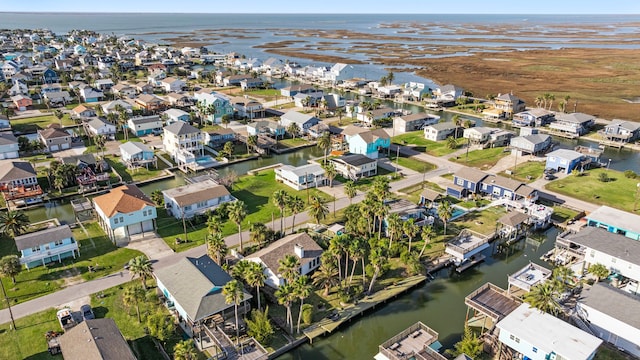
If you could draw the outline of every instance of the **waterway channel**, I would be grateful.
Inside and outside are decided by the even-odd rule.
[[[523,241],[514,245],[512,252],[492,255],[493,247],[485,251],[486,261],[458,275],[452,268],[442,269],[435,275],[435,279],[382,306],[377,310],[367,314],[324,338],[316,338],[312,344],[306,344],[278,358],[278,360],[338,360],[342,359],[357,360],[371,360],[378,351],[378,345],[405,329],[417,321],[421,321],[439,333],[439,340],[445,348],[451,348],[459,340],[463,330],[466,312],[465,297],[487,281],[506,289],[507,285],[507,276],[526,266],[531,261],[550,268],[550,265],[539,260],[540,256],[552,248],[557,234],[557,229],[551,228],[546,233],[546,240],[537,246]]]

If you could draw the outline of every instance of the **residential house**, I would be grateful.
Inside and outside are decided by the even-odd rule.
[[[136,136],[141,136],[148,135],[153,133],[158,134],[162,132],[163,127],[163,123],[161,117],[157,115],[152,115],[148,116],[142,116],[130,118],[127,122],[127,126],[130,132]]]
[[[251,77],[253,78],[244,79],[240,81],[240,85],[242,90],[244,91],[252,89],[257,89],[265,87],[264,81],[259,78],[255,78]]]
[[[536,190],[516,180],[496,175],[490,175],[482,180],[481,187],[481,192],[495,198],[499,198],[511,200],[519,200],[524,198],[530,203],[538,199],[538,194]]]
[[[590,287],[583,289],[576,305],[576,312],[592,331],[594,335],[625,353],[640,357],[640,315],[637,310],[640,306],[640,298],[636,295],[627,293],[615,287],[599,282]]]
[[[237,112],[237,116],[241,118],[246,118],[250,120],[264,116],[264,109],[262,103],[248,98],[239,97],[235,97],[231,99],[231,103],[234,109]]]
[[[114,84],[113,80],[112,80],[108,78],[104,79],[99,79],[95,80],[94,84],[95,88],[103,92],[109,92],[115,84]]]
[[[336,84],[345,80],[352,79],[354,76],[354,68],[352,65],[341,63],[336,63],[330,68],[328,72],[324,74],[323,80]]]
[[[316,90],[318,91],[307,93],[298,93],[293,96],[294,104],[297,107],[307,108],[308,107],[316,107],[320,105],[324,98],[324,92],[321,90]]]
[[[165,96],[165,98],[169,103],[172,106],[180,107],[184,108],[189,107],[195,104],[195,103],[194,99],[190,96],[186,94],[180,93],[170,93]]]
[[[108,235],[111,240],[118,245],[126,244],[132,235],[141,234],[144,236],[145,232],[153,232],[156,227],[156,219],[157,215],[155,205],[136,185],[130,184],[111,189],[109,193],[93,198],[93,202],[96,213],[98,217],[98,222]]]
[[[300,134],[306,134],[309,128],[319,123],[321,121],[316,117],[295,111],[289,111],[280,116],[280,124],[287,130],[291,124],[295,124],[298,128]]]
[[[213,123],[220,123],[223,116],[227,115],[232,117],[235,111],[235,109],[230,100],[226,95],[203,89],[193,95],[197,102],[203,106],[208,108],[212,105],[215,110],[214,114],[209,114],[205,117]]]
[[[517,127],[540,127],[545,126],[553,121],[555,116],[553,112],[546,110],[542,108],[535,108],[526,110],[513,115],[512,126]]]
[[[552,122],[549,126],[550,129],[563,133],[575,136],[579,136],[588,132],[591,127],[595,124],[595,118],[594,116],[582,113],[572,113],[568,114],[560,113],[555,116],[556,121]]]
[[[437,87],[432,90],[432,97],[427,99],[426,100],[426,107],[433,108],[446,107],[455,105],[456,100],[464,94],[464,89],[451,84],[448,84],[441,87]]]
[[[18,111],[24,111],[28,108],[26,107],[32,106],[32,102],[33,103],[31,98],[24,95],[16,95],[11,97],[11,100]]]
[[[425,139],[432,141],[439,141],[444,140],[458,132],[460,128],[454,124],[450,122],[443,122],[424,127],[424,133]]]
[[[198,129],[185,122],[180,121],[164,127],[163,145],[166,152],[180,165],[195,162],[195,157],[202,156],[204,155],[204,134]]]
[[[325,123],[321,122],[318,122],[317,124],[307,129],[307,136],[314,139],[317,139],[322,136],[326,133],[328,132],[331,134],[335,134],[335,132],[332,132],[332,128],[337,130],[337,128],[330,126]]]
[[[163,118],[166,117],[166,123],[167,125],[177,121],[190,122],[191,119],[189,113],[179,109],[172,108],[163,112]]]
[[[570,360],[592,360],[602,340],[556,317],[541,311],[525,303],[515,309],[495,325],[499,331],[498,340],[504,345],[515,351],[515,356],[524,357],[533,360],[563,359]]]
[[[11,130],[11,125],[9,120],[7,116],[5,115],[0,115],[0,131],[4,131]]]
[[[73,100],[71,96],[68,91],[57,91],[55,92],[48,92],[44,93],[43,98],[53,107],[65,106]]]
[[[530,154],[534,155],[538,155],[545,152],[546,150],[550,148],[552,139],[548,134],[539,134],[536,129],[531,129],[531,131],[525,131],[527,128],[521,128],[520,136],[511,138],[509,144],[513,151],[520,155]]]
[[[265,284],[276,289],[287,282],[282,276],[278,270],[279,266],[279,261],[287,255],[293,255],[297,257],[300,263],[299,272],[300,275],[307,275],[320,266],[320,258],[323,252],[322,248],[315,242],[311,236],[306,233],[298,233],[289,235],[246,257],[245,260],[256,262],[263,266],[264,272],[267,277]]]
[[[160,87],[162,87],[163,88],[165,92],[169,93],[170,92],[180,92],[186,85],[186,84],[183,80],[174,78],[172,77],[168,77],[163,79],[160,81]]]
[[[280,59],[273,57],[271,57],[261,63],[260,70],[264,71],[267,76],[272,76],[280,74],[284,71],[285,63]]]
[[[133,112],[133,106],[129,102],[122,100],[113,100],[115,101],[108,102],[101,105],[102,109],[105,114],[114,113],[119,115],[119,113],[118,109],[125,109],[123,110],[130,114]]]
[[[494,108],[500,110],[504,112],[506,118],[511,118],[515,114],[524,111],[526,107],[526,105],[524,101],[518,97],[510,93],[505,94],[500,94],[493,100]]]
[[[0,160],[19,158],[19,147],[17,138],[10,132],[0,132]]]
[[[429,114],[425,112],[412,114],[397,116],[393,118],[393,132],[396,134],[400,134],[413,131],[423,130],[425,126],[433,125],[439,123],[440,116]]]
[[[175,308],[180,322],[190,329],[196,338],[200,337],[201,325],[211,321],[215,321],[214,317],[218,317],[224,321],[232,321],[235,317],[235,304],[227,302],[223,289],[226,284],[234,279],[227,273],[206,254],[198,258],[186,257],[182,258],[174,264],[160,268],[154,271],[158,289],[169,305]],[[239,315],[248,313],[252,295],[243,289],[242,300],[238,307]]]
[[[512,132],[507,130],[494,129],[490,134],[488,143],[493,147],[500,147],[509,145],[511,139],[516,135]]]
[[[198,214],[203,214],[207,211],[215,209],[224,203],[231,202],[236,200],[229,192],[224,185],[220,185],[212,180],[206,180],[201,182],[197,182],[174,188],[162,191],[165,207],[176,219],[191,218]]]
[[[205,133],[204,137],[205,143],[212,147],[218,147],[229,141],[233,142],[236,138],[236,133],[233,129],[229,128],[218,128],[220,129],[211,130]]]
[[[347,138],[350,153],[361,154],[373,159],[378,159],[380,150],[388,149],[390,145],[390,137],[384,129],[375,129],[361,132]]]
[[[546,169],[552,169],[561,173],[570,174],[574,169],[580,165],[583,159],[583,155],[577,151],[566,149],[558,149],[551,152],[546,155]]]
[[[296,190],[301,190],[309,188],[323,186],[329,181],[325,177],[325,172],[321,165],[315,164],[308,164],[296,167],[288,165],[283,165],[275,169],[275,179],[291,187]]]
[[[41,75],[43,83],[45,84],[58,82],[59,80],[58,74],[53,70],[49,68],[45,68],[47,69]]]
[[[305,94],[309,93],[313,93],[317,91],[316,90],[312,85],[308,84],[296,84],[298,85],[293,85],[280,89],[281,96],[290,97],[292,97],[299,93]]]
[[[421,101],[423,97],[431,92],[431,89],[423,83],[413,82],[409,82],[404,84],[403,91],[403,98],[407,99],[411,101]]]
[[[106,136],[104,137],[111,140],[115,140],[115,135],[117,130],[115,125],[110,123],[106,122],[99,118],[94,118],[89,121],[85,123],[85,127],[86,133],[92,136]]]
[[[382,108],[370,110],[371,111],[359,111],[355,118],[368,124],[373,124],[374,121],[377,120],[389,119],[390,120],[397,116],[405,115],[401,111],[391,108],[386,107],[382,107]]]
[[[640,124],[636,122],[621,120],[617,119],[613,119],[609,124],[605,125],[604,129],[598,132],[604,139],[608,141],[621,142],[632,142],[636,140],[640,137]]]
[[[123,98],[128,98],[133,99],[137,95],[137,91],[134,86],[132,86],[126,83],[119,83],[115,85],[110,89],[112,93],[116,96]]]
[[[119,146],[122,161],[130,168],[133,168],[143,166],[148,166],[149,163],[155,163],[156,161],[154,151],[144,144],[140,142],[135,142],[129,141]]]
[[[135,98],[135,103],[139,106],[147,111],[158,111],[164,109],[166,105],[165,101],[161,98],[155,95],[151,94],[142,94]]]
[[[153,85],[150,84],[145,82],[139,82],[134,85],[134,87],[139,94],[153,94],[154,89]]]
[[[161,81],[165,79],[166,77],[166,72],[163,70],[154,70],[150,68],[149,69],[149,73],[147,77],[147,82],[154,87],[161,87]]]
[[[75,258],[80,255],[79,251],[78,244],[74,238],[71,230],[68,225],[50,227],[46,229],[14,237],[17,249],[21,254],[20,259],[20,263],[25,265],[28,269],[56,261],[60,262],[64,259],[71,257]]]
[[[605,229],[610,232],[620,234],[635,240],[640,240],[640,216],[631,213],[606,206],[602,206],[597,209],[586,216],[588,226],[599,227]]]
[[[241,86],[241,81],[254,78],[253,77],[252,75],[237,74],[239,75],[232,75],[224,77],[221,82],[222,82],[223,86]]]
[[[79,105],[74,108],[73,108],[71,112],[71,116],[75,118],[88,118],[96,116],[96,113],[94,109],[86,106],[84,105]]]
[[[321,105],[323,110],[331,114],[335,114],[337,109],[345,109],[346,105],[346,99],[339,94],[334,93],[330,93],[323,96],[323,100],[320,105]]]
[[[285,134],[285,127],[281,125],[277,122],[269,120],[261,120],[253,122],[247,124],[247,131],[248,135],[265,135],[274,137],[278,137],[282,138]]]
[[[41,94],[44,95],[47,93],[54,92],[58,92],[62,91],[62,85],[58,83],[51,83],[49,84],[43,84],[41,87]]]
[[[463,167],[454,173],[453,185],[450,185],[447,189],[447,194],[456,198],[465,198],[472,194],[480,194],[482,187],[482,183],[489,175],[477,169],[468,167]]]
[[[373,159],[361,154],[353,154],[349,155],[345,155],[331,159],[335,166],[336,172],[345,178],[356,181],[358,179],[377,175],[377,160]]]
[[[57,338],[60,345],[60,349],[64,359],[71,360],[81,359],[86,360],[135,360],[137,359],[123,335],[112,318],[102,318],[98,319],[88,319],[69,329],[65,330],[64,334]]]
[[[35,169],[29,162],[23,161],[0,160],[0,190],[5,200],[14,202],[19,204],[21,203],[28,204],[40,202],[43,196],[43,192],[38,183]]]
[[[486,127],[473,127],[464,129],[463,134],[463,138],[468,139],[469,143],[474,144],[482,144],[487,143],[490,139],[490,135],[497,129]]]
[[[85,102],[90,103],[95,102],[102,101],[104,97],[104,93],[101,91],[97,89],[93,88],[89,86],[85,86],[85,87],[80,88],[80,95],[84,103]]]
[[[29,91],[28,86],[25,82],[21,81],[15,81],[11,87],[8,91],[8,95],[12,97],[12,96],[21,95],[25,95],[25,96],[29,95]]]
[[[71,146],[72,141],[72,137],[70,134],[58,127],[49,125],[50,126],[43,130],[38,130],[38,138],[40,142],[44,145],[46,151],[51,152],[69,149]]]
[[[381,86],[378,84],[375,89],[376,89],[377,95],[387,98],[400,96],[403,92],[403,88],[397,85],[389,85]]]

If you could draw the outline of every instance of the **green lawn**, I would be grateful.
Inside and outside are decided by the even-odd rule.
[[[604,169],[595,169],[584,172],[583,176],[572,175],[579,172],[575,172],[565,178],[553,181],[547,184],[545,188],[552,191],[579,199],[591,203],[610,206],[626,211],[633,211],[638,189],[637,187],[638,179],[630,179],[625,177],[622,172]],[[599,175],[605,172],[612,180],[608,182],[600,182]]]
[[[370,186],[377,176],[383,176],[391,174],[394,174],[394,172],[378,166],[377,169],[377,175],[375,176],[367,177],[358,179],[355,183],[357,189],[361,191],[366,191]],[[339,175],[333,180],[345,184],[348,180],[340,175]],[[399,177],[395,179],[390,180],[392,181],[401,179]]]
[[[121,271],[123,266],[132,258],[142,254],[137,251],[125,248],[117,248],[107,237],[97,223],[86,224],[87,235],[79,228],[73,229],[74,238],[78,241],[80,249],[80,257],[63,259],[62,264],[56,263],[50,263],[46,266],[39,266],[28,270],[24,269],[16,278],[16,285],[12,283],[11,279],[1,278],[13,304],[22,302],[51,293],[64,287],[79,282],[86,281],[104,276],[108,274]],[[2,256],[10,254],[19,254],[13,241],[3,239],[0,243],[0,251]],[[88,266],[96,266],[96,271],[88,272]],[[0,308],[6,307],[5,302],[1,302]]]
[[[484,235],[489,235],[496,231],[497,220],[505,214],[506,210],[502,207],[494,207],[481,211],[476,211],[468,213],[451,223],[448,227],[448,233],[456,234],[463,229],[468,229]]]
[[[310,143],[307,139],[298,137],[299,138],[295,138],[278,140],[278,148],[283,149],[296,147],[300,146],[307,145]]]
[[[42,129],[46,128],[48,125],[53,123],[60,124],[60,120],[59,120],[52,114],[50,115],[46,115],[28,118],[16,119],[11,119],[10,121],[13,131],[20,132],[31,132]],[[62,120],[62,125],[64,126],[76,124],[71,120],[68,114],[65,114]]]
[[[121,176],[124,182],[136,182],[143,181],[155,178],[164,175],[164,170],[167,166],[163,161],[159,160],[157,161],[158,167],[156,168],[150,165],[149,169],[143,168],[139,168],[134,170],[128,169],[126,165],[122,163],[118,157],[112,156],[106,156],[105,159],[110,166]]]
[[[0,324],[0,358],[6,360],[17,360],[28,359],[32,360],[57,359],[61,359],[60,356],[52,356],[48,353],[45,333],[50,330],[61,331],[60,326],[56,318],[56,309],[50,309],[25,317],[16,320],[16,331],[10,330],[10,323]]]
[[[417,151],[422,151],[434,156],[441,156],[449,154],[455,151],[457,149],[450,149],[448,146],[447,141],[440,141],[436,142],[425,139],[423,131],[415,131],[392,137],[392,142],[396,144],[410,146]]]
[[[562,206],[553,206],[554,212],[551,217],[553,221],[556,221],[560,223],[565,223],[575,218],[578,214],[578,212],[574,210],[572,210]]]
[[[420,200],[420,196],[423,191],[428,188],[429,189],[434,190],[441,193],[445,193],[445,189],[441,188],[438,184],[428,181],[424,181],[424,182],[405,188],[399,190],[399,192],[406,194],[405,198],[410,201],[417,204]]]
[[[432,170],[436,168],[436,166],[428,162],[423,161],[415,157],[406,157],[401,154],[397,159],[396,156],[390,153],[389,159],[394,165],[398,165],[421,173],[426,172]]]
[[[492,148],[479,150],[473,150],[468,153],[468,159],[466,154],[463,154],[456,158],[448,159],[451,161],[455,162],[471,167],[475,167],[481,169],[487,169],[492,167],[502,158],[508,155],[510,153],[503,151],[505,148],[500,147],[496,148]]]
[[[521,182],[528,183],[535,181],[542,177],[545,167],[545,162],[540,162],[532,161],[517,165],[517,167],[509,169],[511,172],[511,176],[505,172],[501,172],[500,175],[521,181]]]

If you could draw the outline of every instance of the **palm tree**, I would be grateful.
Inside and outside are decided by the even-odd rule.
[[[360,260],[362,261],[363,279],[363,287],[366,281],[365,275],[364,258],[366,254],[366,248],[367,244],[362,237],[356,237],[349,243],[348,248],[348,256],[353,262],[351,271],[347,286],[350,286],[353,278],[357,262]]]
[[[477,358],[483,351],[483,341],[476,336],[473,332],[469,326],[465,326],[463,336],[459,342],[454,345],[454,349],[447,350],[447,353],[454,357],[464,354],[469,357],[473,359]]]
[[[452,121],[455,127],[454,134],[454,138],[457,139],[458,137],[458,129],[461,125],[462,124],[462,120],[460,116],[461,115],[455,115],[453,116]]]
[[[259,245],[259,246],[267,242],[272,238],[273,234],[271,230],[263,223],[256,222],[258,223],[252,223],[249,230],[250,232],[250,241]]]
[[[390,190],[389,179],[383,176],[381,177],[377,177],[373,180],[372,185],[372,192],[373,194],[379,202],[383,203],[390,194]]]
[[[102,151],[102,157],[104,160],[104,152],[106,148],[106,137],[103,135],[99,135],[94,138],[94,141],[97,149]]]
[[[322,166],[325,172],[325,177],[329,179],[330,187],[331,189],[333,181],[337,175],[337,171],[333,162],[324,162],[326,163]]]
[[[423,245],[422,248],[418,257],[421,258],[427,246],[430,242],[431,238],[435,235],[435,233],[432,226],[427,226],[422,228],[421,236],[423,241]]]
[[[335,258],[336,263],[338,267],[338,279],[342,282],[342,267],[341,262],[349,241],[349,237],[346,235],[336,235],[330,240],[328,252],[330,254]],[[346,277],[347,268],[344,272]]]
[[[369,259],[370,263],[373,267],[374,271],[367,293],[370,294],[372,293],[375,282],[380,274],[380,273],[387,263],[387,255],[383,245],[382,247],[379,243],[372,247],[370,252]]]
[[[347,197],[349,198],[350,204],[352,203],[352,199],[357,195],[357,190],[355,182],[354,182],[350,180],[344,184],[344,191]]]
[[[288,254],[278,261],[279,265],[278,269],[278,273],[285,279],[286,283],[292,284],[297,277],[299,276],[300,262],[298,257],[292,254]]]
[[[389,243],[388,248],[391,249],[394,238],[400,231],[402,228],[402,220],[398,214],[394,213],[395,214],[390,214],[387,218],[387,233],[389,237]]]
[[[305,207],[305,204],[303,200],[299,196],[295,195],[293,196],[289,196],[288,199],[286,206],[287,208],[291,213],[293,217],[292,220],[292,233],[294,232],[295,226],[295,219],[296,215],[303,211]]]
[[[310,201],[308,210],[310,215],[316,222],[319,226],[320,221],[324,219],[328,215],[329,211],[328,207],[325,200],[317,196],[313,196]]]
[[[224,114],[221,118],[221,122],[227,129],[227,127],[231,120],[231,116],[228,114]]]
[[[275,295],[280,305],[284,305],[286,308],[286,321],[289,326],[290,324],[290,333],[293,333],[293,324],[291,312],[291,306],[295,298],[294,288],[292,284],[286,283],[288,284],[281,285],[275,293]]]
[[[281,233],[285,234],[284,223],[284,211],[289,200],[289,195],[285,190],[281,189],[274,192],[272,199],[275,206],[279,208],[280,212],[281,221],[280,222],[280,229]]]
[[[228,304],[234,303],[235,320],[237,341],[238,345],[240,340],[239,335],[239,325],[238,310],[238,306],[244,299],[244,293],[242,284],[238,281],[234,279],[225,284],[222,291],[225,296],[225,302]]]
[[[54,112],[54,116],[59,120],[60,124],[61,127],[62,125],[62,119],[64,118],[64,114],[60,109],[56,109]]]
[[[386,76],[386,78],[389,84],[391,85],[394,79],[395,79],[394,75],[395,74],[391,71],[390,70]]]
[[[444,235],[446,235],[447,225],[448,221],[451,219],[453,212],[453,208],[449,202],[447,201],[443,201],[438,208],[437,211],[438,216],[443,223],[444,227]]]
[[[335,110],[335,114],[338,118],[338,125],[341,126],[341,120],[344,114],[344,110],[342,108],[338,108]]]
[[[179,342],[175,345],[173,349],[174,351],[173,356],[174,360],[194,360],[198,359],[198,352],[194,344],[193,338],[187,340],[183,340]]]
[[[209,234],[213,234],[221,232],[221,227],[222,219],[217,215],[211,214],[208,218],[206,223]]]
[[[229,214],[228,215],[230,220],[236,224],[238,228],[239,242],[239,248],[241,253],[243,252],[243,248],[242,233],[241,225],[247,214],[247,209],[245,204],[242,200],[238,200],[231,203],[228,207]]]
[[[126,110],[122,109],[119,113],[119,119],[125,140],[128,140],[128,136],[127,123],[129,116]]]
[[[222,261],[228,252],[228,248],[221,233],[218,232],[207,235],[206,241],[207,247],[207,255],[215,261],[218,265],[222,265]]]
[[[554,315],[560,314],[561,307],[556,298],[556,293],[553,284],[550,282],[546,282],[534,286],[524,297],[524,301],[541,311]]]
[[[295,139],[299,133],[300,130],[297,124],[296,123],[292,123],[287,127],[286,131]]]
[[[313,283],[315,286],[324,288],[323,296],[328,296],[331,287],[339,285],[338,274],[338,270],[334,262],[322,262],[318,270],[315,271],[312,276],[313,280]]]
[[[297,324],[297,333],[300,333],[300,326],[302,315],[302,311],[304,303],[304,300],[310,296],[312,292],[312,288],[308,276],[302,275],[297,278],[294,283],[294,291],[300,301],[300,305],[299,310]]]
[[[11,278],[14,285],[16,284],[15,277],[21,272],[22,268],[20,261],[17,255],[6,255],[0,259],[0,275]]]
[[[256,295],[258,303],[258,309],[261,310],[260,293],[260,287],[264,287],[267,277],[261,264],[256,262],[251,262],[246,271],[245,275],[245,279],[248,285],[256,288]]]
[[[12,237],[15,237],[25,232],[30,223],[28,216],[22,211],[8,211],[0,213],[0,232],[5,235]]]
[[[132,278],[138,276],[141,280],[143,287],[145,291],[147,290],[146,283],[146,279],[152,276],[153,267],[151,261],[144,255],[140,255],[130,260],[128,264],[129,266],[129,271],[132,275]]]
[[[382,232],[383,222],[389,211],[389,206],[385,204],[380,202],[376,202],[373,209],[374,213],[376,216],[378,220],[378,238],[382,237]]]
[[[146,292],[143,288],[138,285],[133,285],[126,288],[123,294],[122,299],[123,303],[126,307],[135,306],[137,314],[138,322],[141,323],[141,316],[139,306],[140,301],[144,300],[146,296]]]
[[[323,150],[324,154],[324,162],[326,165],[327,161],[328,151],[331,147],[331,137],[329,132],[327,131],[326,131],[318,138],[316,146],[322,150]]]
[[[258,136],[256,135],[251,135],[247,137],[247,152],[250,153],[250,148],[254,149],[254,151],[257,147],[258,141]]]
[[[610,275],[609,274],[610,272],[605,265],[597,263],[589,266],[587,271],[591,274],[595,276],[596,276],[596,281],[600,281],[600,280],[605,278]]]
[[[417,235],[419,231],[419,227],[415,224],[415,222],[414,218],[409,219],[403,223],[403,233],[407,236],[409,240],[408,247],[408,252],[411,253],[412,242],[413,238]]]

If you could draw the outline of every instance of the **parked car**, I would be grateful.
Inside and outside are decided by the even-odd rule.
[[[56,315],[61,326],[63,330],[66,330],[71,328],[75,326],[76,324],[72,314],[71,309],[67,308],[62,308],[64,309],[59,310]]]
[[[95,318],[95,316],[91,306],[87,304],[81,306],[80,310],[82,314],[84,320],[96,319]]]

